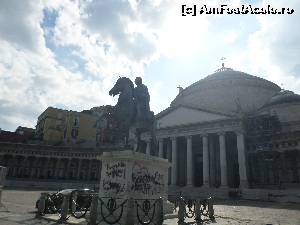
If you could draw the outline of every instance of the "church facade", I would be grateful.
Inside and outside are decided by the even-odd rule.
[[[156,115],[156,137],[158,144],[154,144],[147,133],[143,135],[145,152],[149,154],[156,154],[161,157],[169,159],[172,164],[169,177],[170,191],[181,191],[186,190],[190,193],[193,188],[207,188],[220,189],[224,188],[243,189],[299,189],[300,185],[300,96],[290,91],[283,90],[277,85],[267,80],[227,68],[223,67],[214,73],[180,91],[168,108]]]

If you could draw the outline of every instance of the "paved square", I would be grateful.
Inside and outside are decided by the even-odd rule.
[[[207,224],[226,225],[265,225],[269,224],[276,225],[300,225],[300,204],[288,203],[259,202],[255,201],[247,201],[243,200],[237,201],[227,200],[229,201],[215,201],[215,207],[216,222]],[[58,223],[45,220],[42,220],[35,218],[35,203],[42,191],[40,190],[4,190],[2,200],[4,207],[0,207],[0,225],[18,225],[22,224],[31,225],[36,225],[43,224],[53,225]],[[173,225],[177,224],[177,219],[168,219],[163,223],[166,225]],[[85,222],[80,224],[86,224]]]

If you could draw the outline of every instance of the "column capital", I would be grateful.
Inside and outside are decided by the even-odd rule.
[[[224,131],[219,131],[216,133],[220,136],[224,136],[226,132]]]
[[[171,137],[170,138],[171,141],[176,141],[177,136],[176,138],[176,136],[173,136]]]
[[[243,130],[236,130],[233,132],[237,135],[245,135],[245,131]]]
[[[157,140],[158,142],[163,141],[164,138],[162,137],[157,137]]]
[[[202,137],[206,137],[207,138],[208,137],[208,133],[201,133],[200,136]]]
[[[188,139],[192,139],[192,135],[186,135],[185,138]]]

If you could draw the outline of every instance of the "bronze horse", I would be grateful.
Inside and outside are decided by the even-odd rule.
[[[124,133],[127,140],[128,140],[128,131],[130,127],[134,122],[136,112],[134,100],[133,95],[134,90],[134,86],[132,82],[129,78],[124,77],[120,77],[117,81],[113,88],[109,91],[109,95],[113,96],[118,95],[119,95],[118,101],[114,108],[113,115],[114,113],[114,117],[119,125],[120,132]]]

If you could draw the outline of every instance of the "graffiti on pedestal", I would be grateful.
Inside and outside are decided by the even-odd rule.
[[[107,163],[106,166],[106,175],[107,177],[116,178],[121,178],[125,179],[126,173],[126,166],[124,162],[118,162],[116,163]]]
[[[126,164],[123,162],[106,162],[104,166],[104,177],[102,181],[102,187],[105,192],[112,194],[120,194],[124,192],[125,192],[126,182]]]
[[[151,195],[155,195],[159,194],[164,193],[164,175],[155,168],[150,169],[143,165],[136,162],[133,164],[132,173],[132,180],[131,191],[132,191],[143,194]]]

